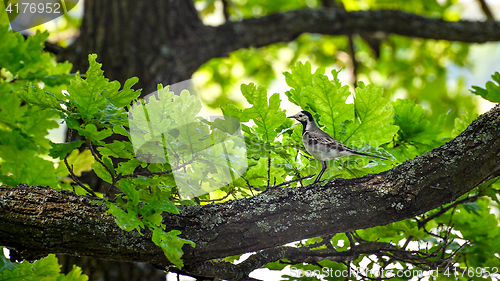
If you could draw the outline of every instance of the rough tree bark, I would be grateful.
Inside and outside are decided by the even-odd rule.
[[[296,240],[378,226],[413,217],[455,200],[460,196],[487,181],[500,175],[500,104],[482,115],[455,139],[423,155],[384,172],[353,179],[335,179],[324,185],[312,185],[301,188],[278,187],[272,188],[254,197],[201,206],[181,206],[181,215],[165,214],[164,221],[168,228],[182,230],[181,236],[196,242],[196,249],[185,245],[184,270],[192,275],[230,279],[244,278],[252,269],[281,258],[317,255],[336,257],[334,253],[315,252],[280,246]],[[36,259],[51,253],[59,253],[125,261],[145,261],[164,268],[170,264],[160,249],[153,244],[148,233],[142,236],[137,231],[125,232],[118,228],[104,206],[92,203],[94,198],[75,195],[68,191],[57,191],[49,188],[22,186],[14,187],[0,186],[0,244],[16,250],[25,259]],[[213,263],[209,260],[263,249],[266,254],[255,254],[246,262],[236,265],[225,263]]]

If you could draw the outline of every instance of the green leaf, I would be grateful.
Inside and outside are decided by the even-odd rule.
[[[425,112],[424,108],[420,105],[414,104],[410,99],[399,99],[393,103],[394,111],[394,121],[395,125],[399,126],[398,135],[400,140],[408,142],[415,142],[427,144],[433,144],[438,140],[443,128],[444,122],[444,116],[441,116],[438,122],[432,123],[424,118]]]
[[[50,142],[51,148],[48,155],[54,158],[64,159],[69,153],[75,149],[80,147],[86,141],[80,140],[79,140],[67,143],[56,143]]]
[[[53,111],[47,110],[42,110],[37,106],[26,104],[21,106],[21,101],[18,95],[9,91],[8,83],[0,83],[0,113],[0,144],[5,145],[16,146],[19,150],[32,149],[38,152],[43,153],[49,149],[49,141],[44,137],[48,134],[48,130],[58,127],[57,122],[51,119],[56,116]]]
[[[20,80],[28,79],[32,80],[49,75],[67,74],[71,68],[71,64],[67,63],[59,64],[55,64],[52,56],[48,53],[42,53],[45,42],[50,33],[37,31],[35,35],[30,36],[26,39],[20,34],[13,31],[9,31],[9,25],[0,25],[0,48],[2,51],[0,55],[0,65],[11,73]],[[63,65],[69,66],[69,68]]]
[[[131,102],[140,95],[140,91],[134,91],[131,87],[139,80],[136,78],[131,78],[126,81],[123,90],[120,91],[120,83],[116,81],[109,82],[109,79],[105,78],[100,64],[96,62],[97,55],[91,54],[89,57],[89,68],[86,73],[86,80],[82,79],[78,73],[71,81],[68,91],[70,95],[70,103],[76,107],[78,116],[82,118],[87,123],[93,123],[100,126],[106,126],[108,123],[113,125],[118,124],[122,125],[126,123],[126,114],[122,108],[131,104]]]
[[[112,129],[106,129],[98,130],[95,124],[88,124],[83,128],[78,128],[78,132],[82,135],[88,138],[93,141],[99,141],[104,139],[112,135]]]
[[[134,85],[140,80],[136,77],[131,77],[133,78],[127,79],[121,91],[112,91],[114,92],[108,91],[104,92],[104,96],[112,103],[117,107],[124,107],[130,105],[134,99],[138,98],[141,92],[140,90],[136,91],[130,88]]]
[[[212,123],[212,129],[218,129],[222,131],[231,135],[235,134],[241,127],[239,120],[235,118],[225,117],[225,119],[219,119],[221,118],[215,119]]]
[[[12,263],[8,258],[7,259],[3,253],[3,249],[4,248],[0,247],[0,272],[9,271],[10,271],[18,267],[19,265],[19,263]]]
[[[179,209],[175,206],[174,202],[170,201],[167,197],[159,197],[156,195],[154,195],[148,205],[148,209],[149,208],[163,212],[167,212],[175,214],[179,214],[180,213]]]
[[[86,281],[89,279],[87,275],[83,274],[82,273],[82,268],[79,267],[75,265],[73,265],[73,269],[66,275],[62,274],[61,273],[57,279],[57,281]]]
[[[107,201],[106,205],[109,213],[116,217],[116,222],[118,226],[122,229],[126,231],[131,231],[135,229],[140,232],[140,228],[144,226],[143,222],[139,219],[137,213],[131,209],[127,209],[127,212],[126,212],[115,204]]]
[[[262,267],[271,270],[282,270],[288,265],[285,263],[279,262],[282,260],[280,260],[266,264],[266,265]],[[232,262],[235,260],[239,259],[241,255],[237,255],[239,256],[229,257],[230,258],[228,261],[227,257],[225,260],[228,262]]]
[[[297,64],[291,67],[291,72],[286,72],[284,73],[287,85],[293,88],[286,92],[286,94],[291,102],[305,109],[304,105],[306,104],[309,99],[301,92],[305,87],[313,85],[312,84],[313,77],[317,77],[324,74],[324,68],[318,68],[314,74],[315,75],[311,74],[311,64],[308,62],[303,63],[299,61]]]
[[[344,122],[347,120],[352,120],[354,117],[354,104],[346,104],[346,101],[350,94],[348,86],[342,86],[337,77],[338,71],[332,70],[333,80],[329,80],[327,76],[322,74],[314,74],[311,85],[303,88],[302,94],[310,97],[306,104],[316,113],[316,117],[321,116],[321,119],[315,118],[322,121],[326,127],[326,131],[334,138],[338,139],[343,130]],[[306,105],[302,104],[303,109],[308,107]]]
[[[149,96],[146,104],[142,104],[140,100],[135,104],[130,111],[131,118],[129,124],[131,138],[135,152],[141,149],[144,150],[153,149],[163,145],[163,134],[167,136],[179,126],[176,121],[181,122],[190,116],[192,116],[192,120],[187,122],[189,124],[194,118],[189,112],[187,116],[180,112],[180,106],[176,107],[175,101],[179,98],[167,89],[169,87],[161,88],[157,91],[157,96],[153,95]],[[160,152],[164,155],[163,146]],[[158,142],[159,145],[150,145]],[[174,117],[180,117],[181,119],[178,120]],[[142,153],[146,154],[147,150]]]
[[[235,261],[239,260],[240,259],[242,255],[240,254],[241,255],[229,256],[224,258],[224,261],[232,263]]]
[[[108,105],[106,98],[102,96],[98,89],[94,89],[89,83],[88,81],[92,81],[90,77],[88,77],[89,73],[92,77],[96,77],[95,73],[93,73],[90,68],[87,72],[87,80],[83,80],[79,75],[76,75],[75,79],[71,80],[71,85],[67,88],[71,98],[69,102],[75,103],[78,112],[81,116],[86,122],[90,123],[97,120],[101,118],[102,113]],[[97,82],[93,82],[94,85]]]
[[[108,171],[102,164],[97,161],[95,161],[91,166],[94,172],[96,173],[98,177],[105,181],[109,183],[112,183],[113,181],[112,177]]]
[[[223,111],[224,116],[229,116],[237,118],[240,122],[246,122],[250,120],[250,117],[243,114],[241,109],[240,109],[236,106],[233,104],[229,104],[227,105],[221,106],[221,110]]]
[[[36,185],[56,187],[58,183],[53,162],[44,159],[38,156],[34,155],[34,152],[27,150],[19,151],[10,149],[6,147],[0,146],[0,154],[3,160],[0,172],[0,181],[10,186],[15,186],[21,183],[25,183],[29,185]]]
[[[135,186],[126,180],[123,180],[118,183],[118,187],[122,190],[131,202],[133,207],[138,206],[139,200],[139,193]]]
[[[472,213],[478,215],[479,215],[479,211],[481,207],[475,202],[469,202],[462,204],[462,205],[467,212]]]
[[[68,164],[72,169],[73,173],[77,176],[81,176],[83,172],[90,171],[95,160],[89,149],[81,152],[75,149],[68,155],[67,160]],[[70,175],[67,168],[65,162],[61,161],[56,171],[56,174],[62,177]]]
[[[130,137],[130,132],[122,126],[118,125],[115,125],[113,128],[113,132],[117,134],[120,134],[127,137]]]
[[[19,127],[28,137],[35,138],[45,138],[46,135],[48,135],[48,130],[53,129],[59,127],[58,123],[52,119],[55,115],[53,111],[47,110],[42,110],[36,106],[32,106],[26,111],[26,115],[21,122],[22,122]]]
[[[472,122],[474,120],[478,117],[478,114],[474,114],[467,112],[465,112],[465,113],[455,119],[454,126],[453,131],[452,129],[451,137],[455,137],[457,136],[467,128]]]
[[[194,242],[178,237],[181,232],[177,230],[172,230],[168,232],[164,232],[161,228],[155,227],[153,231],[152,241],[157,245],[161,247],[166,256],[169,260],[171,262],[180,268],[184,267],[183,266],[183,262],[181,258],[184,253],[182,250],[183,244],[189,244],[193,247],[195,247]]]
[[[49,254],[48,256],[37,261],[33,263],[26,262],[18,263],[16,267],[10,270],[0,271],[0,280],[19,281],[48,281],[52,280],[56,281],[60,274],[60,266],[54,254]]]
[[[134,157],[133,148],[131,143],[130,142],[120,141],[113,141],[113,143],[108,143],[101,147],[97,148],[102,155],[111,156],[117,158],[124,158],[129,159]]]
[[[247,85],[241,85],[241,92],[252,106],[243,110],[237,110],[232,106],[222,107],[222,110],[225,116],[229,116],[237,118],[241,122],[249,118],[253,120],[257,126],[255,130],[256,133],[259,138],[268,141],[274,141],[277,135],[276,129],[287,119],[284,111],[280,109],[280,103],[279,94],[274,94],[270,97],[268,102],[266,89],[263,87],[257,87],[255,84],[251,83]]]
[[[494,82],[490,81],[486,82],[485,89],[477,86],[472,86],[473,90],[470,91],[474,94],[478,95],[489,101],[497,103],[500,102],[500,74],[499,72],[495,72],[495,74],[491,76]]]
[[[62,101],[52,94],[45,91],[36,86],[29,85],[26,89],[20,90],[20,95],[22,99],[29,103],[40,106],[42,108],[51,108],[63,110],[60,105]]]
[[[157,226],[161,226],[163,221],[163,217],[161,212],[156,212],[150,215],[145,215],[144,218],[145,222],[147,222],[146,225],[152,227]]]
[[[394,111],[392,107],[389,103],[389,97],[383,97],[383,89],[372,84],[365,86],[364,83],[360,82],[355,95],[354,99],[356,118],[354,122],[346,124],[346,130],[345,137],[342,138],[345,143],[348,140],[361,140],[375,147],[382,145],[391,141],[398,130],[398,126],[393,125],[393,119]]]
[[[125,162],[121,162],[117,165],[119,166],[116,170],[116,172],[124,175],[128,174],[132,174],[136,168],[140,165],[141,165],[141,162],[135,158],[134,158]]]

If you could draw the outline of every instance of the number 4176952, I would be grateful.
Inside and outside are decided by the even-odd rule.
[[[61,4],[59,3],[17,3],[13,5],[9,3],[6,8],[7,13],[12,13],[19,14],[21,10],[23,14],[30,13],[32,14],[37,13],[61,13]]]

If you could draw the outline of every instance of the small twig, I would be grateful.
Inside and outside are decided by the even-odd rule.
[[[232,194],[235,190],[234,186],[224,197],[216,199],[206,200],[201,200],[201,199],[198,201],[203,202],[215,202],[224,200]]]
[[[280,184],[274,186],[271,188],[277,188],[294,182],[301,181],[304,179],[311,178],[315,176],[316,175],[310,175],[302,177],[289,181],[285,182],[284,182]]]
[[[97,196],[94,191],[89,188],[86,187],[78,178],[74,173],[71,165],[71,168],[67,160],[68,155],[64,158],[64,162],[74,182],[76,183],[85,190],[95,197],[97,197]]]
[[[66,142],[72,142],[73,140],[72,138],[74,129],[68,127]]]
[[[110,168],[101,161],[94,149],[91,141],[89,141],[88,144],[89,144],[89,148],[91,152],[91,153],[97,162],[99,162],[108,172],[112,178],[114,183],[115,181],[115,175],[114,177],[113,173]]]
[[[345,264],[347,268],[347,276],[345,278],[346,281],[348,281],[351,275],[351,269],[352,261],[349,261]]]
[[[347,237],[349,241],[351,250],[354,252],[355,252],[354,250],[355,244],[354,240],[352,236],[349,232],[346,232],[345,234]]]
[[[445,238],[441,236],[433,233],[429,231],[425,228],[425,225],[423,228],[423,231],[429,235],[433,236],[437,238],[443,239]]]
[[[402,249],[406,250],[407,247],[412,240],[414,236],[410,235],[405,242],[405,243],[402,247]]]
[[[61,53],[66,49],[56,44],[45,41],[44,44],[44,50],[54,54],[57,55]],[[22,36],[26,39],[32,36],[30,35],[24,35]]]
[[[270,186],[270,174],[271,170],[270,172],[271,168],[271,157],[270,152],[269,150],[268,165],[268,173],[267,186],[267,190]]]
[[[248,179],[242,176],[242,177],[246,182],[247,186],[252,194],[252,196],[256,195],[253,193],[253,189],[255,189],[257,191],[262,191],[258,188],[253,186],[249,183]]]
[[[228,0],[222,0],[223,6],[223,12],[225,21],[228,22],[229,20],[229,5]]]
[[[455,205],[453,208],[452,212],[451,213],[450,218],[448,222],[448,225],[450,225],[452,221],[453,217],[454,214],[458,205]]]
[[[494,17],[489,7],[485,1],[486,0],[478,0],[480,4],[481,8],[488,20],[494,20]]]
[[[430,221],[442,215],[452,208],[455,208],[460,204],[476,201],[478,197],[477,195],[469,197],[468,197],[461,200],[457,201],[450,205],[433,214],[429,216],[423,220],[417,222],[417,224],[418,228],[422,228],[424,226]]]
[[[117,181],[123,178],[136,178],[140,176],[141,176],[162,175],[171,173],[174,171],[181,169],[190,164],[194,162],[194,159],[191,160],[187,162],[182,165],[175,167],[177,168],[172,168],[172,169],[160,172],[150,172],[147,174],[131,174],[121,175],[121,174],[117,176]]]
[[[351,233],[355,239],[359,242],[370,242],[368,241],[363,239],[358,235],[356,231],[355,231],[351,232]]]
[[[322,236],[322,241],[320,242],[315,243],[307,245],[308,246],[303,246],[304,248],[311,249],[317,248],[324,245],[331,250],[332,250],[336,252],[338,251],[331,245],[331,241],[330,241],[334,236],[336,234],[332,235]]]
[[[353,36],[352,34],[348,36],[349,41],[349,45],[350,55],[352,63],[353,68],[352,72],[353,80],[353,84],[356,89],[357,85],[357,79],[358,65],[357,61],[355,57],[355,49],[353,40]]]

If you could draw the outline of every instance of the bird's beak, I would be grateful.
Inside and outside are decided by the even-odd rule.
[[[287,118],[291,118],[295,119],[298,117],[295,115],[291,115],[293,116],[287,116]]]

